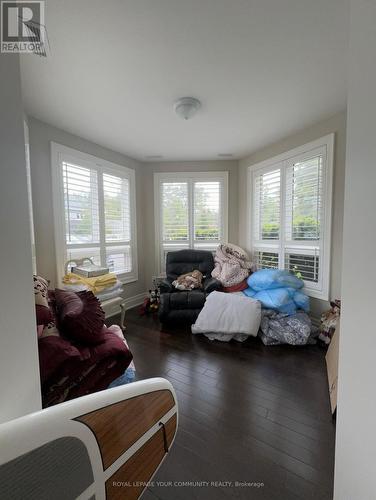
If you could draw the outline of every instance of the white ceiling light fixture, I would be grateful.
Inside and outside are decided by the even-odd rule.
[[[174,109],[176,114],[184,120],[188,120],[194,116],[201,106],[201,102],[197,99],[192,97],[182,97],[177,100],[174,104]]]

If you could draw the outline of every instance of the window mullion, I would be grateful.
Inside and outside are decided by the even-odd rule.
[[[279,243],[279,268],[284,270],[285,266],[285,245],[286,247],[285,238],[286,203],[287,186],[286,185],[286,174],[287,162],[283,161],[280,168],[280,220]]]
[[[189,246],[190,248],[194,248],[194,180],[190,179],[186,182],[188,182],[188,208],[189,212],[188,216],[189,224]]]
[[[105,218],[104,199],[103,176],[103,172],[101,169],[98,173],[98,197],[99,219],[99,229],[100,245],[100,249],[101,265],[105,267],[106,265],[106,247]]]

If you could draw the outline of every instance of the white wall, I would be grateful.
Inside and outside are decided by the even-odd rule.
[[[40,386],[32,270],[32,261],[25,153],[23,113],[20,83],[19,60],[18,56],[0,54],[1,89],[0,100],[0,230],[1,237],[0,248],[0,274],[2,282],[0,289],[0,422],[13,419],[41,408]]]
[[[342,239],[343,217],[345,172],[346,134],[346,111],[292,135],[253,154],[239,162],[239,245],[249,250],[246,231],[247,215],[247,170],[249,166],[265,160],[319,138],[333,132],[335,133],[334,173],[333,188],[333,208],[332,231],[331,271],[330,282],[330,297],[339,298],[341,294],[342,248]],[[312,314],[317,317],[328,308],[328,302],[317,299],[311,299]]]
[[[151,287],[152,283],[152,276],[156,275],[155,262],[155,254],[156,250],[155,243],[154,195],[154,172],[170,172],[225,171],[229,171],[229,218],[228,216],[229,226],[228,237],[230,242],[237,244],[238,240],[238,162],[233,160],[218,161],[178,162],[143,163],[143,193],[144,203],[143,207],[145,239],[145,251],[144,255],[145,275],[146,280],[145,285],[147,289]]]
[[[375,221],[376,205],[376,3],[372,0],[352,0],[351,5],[349,78],[348,93],[348,122],[343,255],[342,293],[343,303],[340,343],[338,411],[337,426],[335,478],[335,500],[374,500],[376,495],[376,329],[374,320],[376,272],[375,260],[376,250]]]
[[[33,204],[37,265],[37,272],[51,281],[51,286],[58,286],[56,275],[56,263],[54,233],[54,222],[52,192],[51,163],[50,141],[61,144],[135,170],[136,176],[136,201],[137,223],[138,267],[138,281],[125,285],[125,297],[133,297],[145,291],[144,280],[143,253],[144,245],[142,187],[142,168],[140,163],[119,153],[107,149],[96,144],[42,122],[32,117],[28,119],[30,139],[31,173],[33,196]]]

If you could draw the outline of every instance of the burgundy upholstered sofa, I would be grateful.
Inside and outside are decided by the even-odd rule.
[[[67,292],[58,290],[54,291],[48,290],[48,307],[36,305],[40,372],[43,408],[71,399],[102,390],[107,388],[111,382],[123,374],[132,360],[132,354],[126,344],[120,328],[114,327],[107,328],[104,324],[104,314],[98,301],[91,292]],[[77,308],[85,310],[84,322],[81,329],[77,332],[77,324],[73,329],[72,316],[77,312]],[[39,293],[41,289],[34,286],[35,294]]]

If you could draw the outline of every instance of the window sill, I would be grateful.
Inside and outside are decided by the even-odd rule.
[[[329,301],[329,294],[328,292],[324,292],[320,290],[308,289],[310,288],[304,287],[302,290],[303,292],[311,298],[319,299],[320,300],[325,301]]]
[[[117,275],[118,280],[123,284],[128,284],[139,281],[138,280],[138,275],[127,275],[129,276],[123,275]]]

